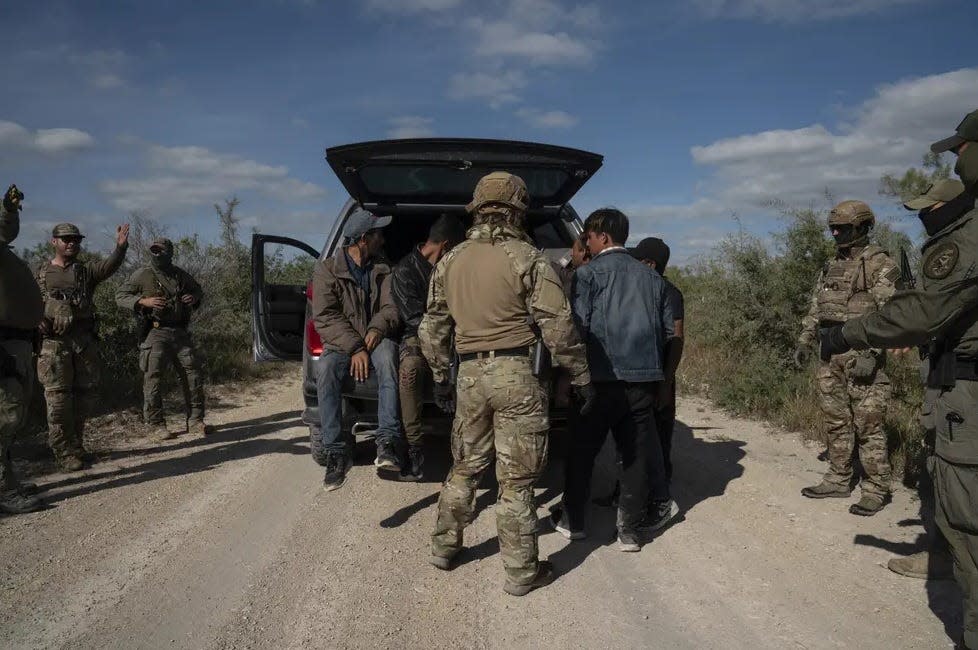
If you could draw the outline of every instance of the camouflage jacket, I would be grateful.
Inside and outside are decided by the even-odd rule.
[[[41,265],[36,274],[36,279],[44,300],[44,318],[50,319],[59,314],[70,314],[72,322],[71,327],[66,334],[94,331],[95,325],[95,312],[94,295],[96,287],[115,273],[124,262],[128,244],[118,245],[106,259],[86,262],[75,261],[64,268],[49,261]]]
[[[144,266],[133,273],[126,282],[120,285],[115,294],[116,303],[120,307],[151,318],[162,323],[184,327],[189,323],[192,311],[199,307],[203,298],[203,292],[198,282],[186,271],[176,266],[172,266],[167,270],[156,269],[151,266]],[[147,297],[162,297],[166,299],[166,306],[158,309],[147,309],[138,305],[139,300]],[[193,295],[196,299],[192,306],[182,302],[181,297],[186,294]]]
[[[822,271],[815,285],[808,314],[803,319],[799,345],[811,345],[817,339],[817,330],[820,322],[841,323],[877,310],[896,292],[900,273],[899,267],[885,251],[877,246],[865,246],[856,256],[831,260]]]
[[[27,264],[17,256],[9,246],[19,233],[19,215],[17,211],[7,211],[0,205],[0,327],[24,330],[31,330],[37,327],[41,319],[43,311],[43,304],[40,291]]]
[[[568,371],[577,385],[591,382],[584,347],[574,325],[569,304],[564,294],[560,281],[547,258],[533,246],[521,230],[499,224],[480,224],[470,229],[466,240],[451,250],[434,268],[429,289],[427,310],[419,328],[421,347],[437,382],[445,381],[452,357],[453,335],[456,350],[463,353],[530,346],[540,337],[553,356],[555,363]]]

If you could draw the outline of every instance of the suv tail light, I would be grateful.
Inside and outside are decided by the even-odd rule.
[[[305,340],[308,353],[312,356],[320,356],[323,351],[323,346],[321,338],[315,328],[313,320],[310,317],[305,324]],[[308,282],[306,289],[306,293],[307,301],[311,302],[312,298],[312,282]]]

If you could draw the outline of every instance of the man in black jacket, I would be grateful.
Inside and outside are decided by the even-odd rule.
[[[465,239],[465,229],[459,219],[443,214],[431,227],[427,241],[415,248],[397,264],[392,273],[392,297],[404,326],[400,351],[399,378],[399,391],[402,419],[408,446],[408,464],[402,473],[402,479],[421,481],[423,464],[421,415],[425,380],[428,370],[427,363],[421,352],[418,336],[418,327],[426,310],[430,277],[435,264],[454,246]]]

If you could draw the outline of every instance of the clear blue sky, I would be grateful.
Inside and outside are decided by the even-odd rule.
[[[165,223],[173,235],[197,232],[207,240],[217,235],[213,203],[237,194],[245,228],[300,237],[318,246],[346,196],[321,157],[325,147],[363,140],[425,135],[524,139],[584,148],[604,154],[605,166],[574,201],[580,212],[615,204],[632,217],[634,237],[659,233],[671,243],[680,261],[704,252],[740,223],[762,237],[779,226],[765,204],[774,197],[802,206],[821,201],[827,190],[839,198],[863,198],[912,227],[912,222],[877,195],[879,175],[917,164],[929,141],[950,133],[964,113],[978,107],[978,20],[973,0],[665,0],[576,3],[559,0],[435,0],[155,2],[4,2],[0,11],[5,34],[0,113],[0,183],[17,182],[28,195],[19,247],[35,244],[54,223],[73,220],[93,235],[91,246],[107,245],[109,228],[136,210]]]

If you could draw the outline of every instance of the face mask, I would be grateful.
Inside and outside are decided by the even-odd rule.
[[[164,252],[152,255],[151,262],[154,267],[160,269],[168,269],[172,264],[172,253]]]
[[[922,210],[918,215],[928,235],[932,237],[975,207],[975,197],[966,191],[937,209]]]
[[[964,184],[967,192],[974,196],[978,196],[978,143],[972,142],[958,157],[954,170]]]
[[[866,237],[866,233],[854,226],[848,225],[836,226],[838,230],[838,234],[833,234],[837,247],[843,249],[851,247],[864,241]]]

